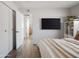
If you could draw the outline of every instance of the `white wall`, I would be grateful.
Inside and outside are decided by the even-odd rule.
[[[69,9],[35,9],[31,11],[32,15],[32,28],[33,32],[32,36],[33,40],[32,38],[33,42],[34,43],[38,42],[38,40],[45,38],[59,38],[63,35],[60,34],[63,32],[61,28],[61,30],[41,30],[41,18],[61,18],[62,20],[61,19],[63,25],[63,19],[62,18],[70,14],[67,13],[69,13],[68,10]]]
[[[10,8],[16,11],[19,11],[16,5],[11,1],[1,1],[4,3]]]
[[[79,4],[75,6],[71,8],[70,9],[70,15],[77,16],[79,16]]]

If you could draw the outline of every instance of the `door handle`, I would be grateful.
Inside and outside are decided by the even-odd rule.
[[[19,31],[16,31],[17,34]]]
[[[5,31],[6,32],[7,32],[6,28]]]

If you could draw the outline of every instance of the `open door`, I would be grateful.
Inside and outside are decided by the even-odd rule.
[[[13,9],[13,49],[16,49],[16,13]]]

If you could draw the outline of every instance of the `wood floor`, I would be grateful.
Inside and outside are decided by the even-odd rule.
[[[13,50],[5,57],[8,58],[41,58],[41,57],[38,46],[37,45],[33,45],[32,42],[32,40],[28,39],[26,40],[24,40],[23,45],[16,51],[17,50]]]

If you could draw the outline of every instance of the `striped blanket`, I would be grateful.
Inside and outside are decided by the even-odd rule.
[[[67,38],[63,38],[65,39],[46,39],[40,40],[38,44],[37,44],[40,50],[41,56],[41,57],[46,58],[75,58],[79,57],[79,41],[73,39]]]

